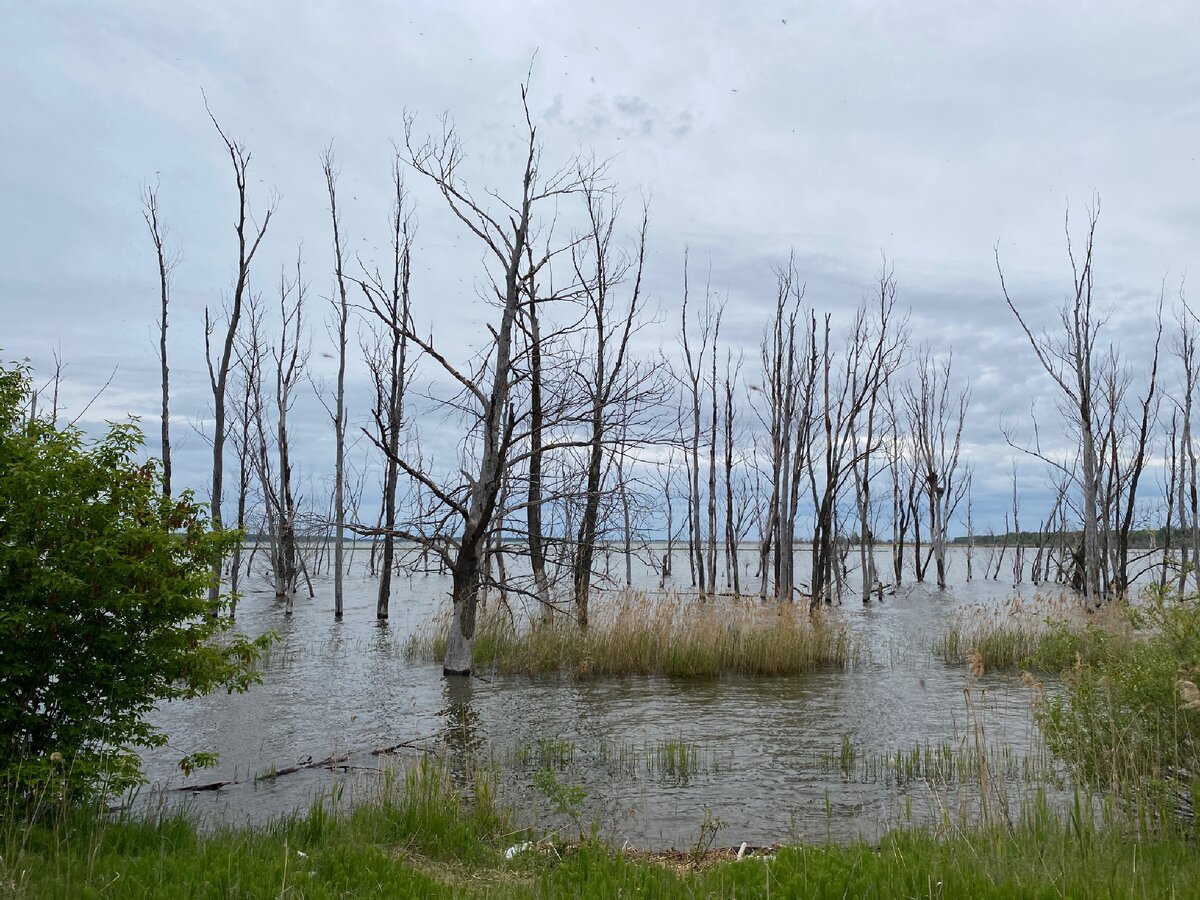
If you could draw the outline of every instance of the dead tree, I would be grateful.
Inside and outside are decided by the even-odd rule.
[[[484,576],[486,543],[493,529],[504,475],[513,462],[512,452],[517,424],[513,387],[518,376],[516,335],[526,299],[525,287],[555,253],[549,248],[532,254],[532,268],[528,261],[540,210],[577,191],[596,173],[582,171],[573,164],[545,177],[540,170],[540,150],[528,107],[526,89],[522,86],[526,150],[519,197],[510,203],[492,194],[504,212],[494,213],[471,193],[458,172],[464,154],[452,124],[445,118],[441,135],[416,145],[412,137],[412,119],[405,120],[407,163],[438,190],[453,215],[482,243],[490,266],[490,290],[500,310],[498,323],[491,328],[493,345],[474,370],[456,365],[438,349],[432,338],[407,328],[405,335],[412,349],[439,366],[460,392],[455,402],[468,421],[468,442],[472,451],[464,455],[461,476],[443,477],[414,465],[400,452],[395,458],[400,469],[436,499],[441,510],[431,532],[396,530],[403,537],[413,536],[441,555],[452,574],[451,596],[453,607],[443,674],[460,677],[471,673],[477,609]]]
[[[715,313],[710,351],[711,367],[709,382],[709,399],[711,415],[709,425],[708,496],[708,535],[707,558],[709,591],[715,595],[717,590],[717,469],[718,442],[721,435],[718,426],[719,407],[718,398],[717,350],[724,304],[716,307]]]
[[[952,358],[949,354],[939,363],[927,347],[917,354],[915,384],[908,385],[904,392],[911,425],[914,461],[928,503],[929,517],[929,539],[935,564],[938,589],[945,589],[947,582],[947,551],[949,523],[965,491],[965,482],[957,477],[962,435],[970,395],[969,388],[952,394],[951,387]]]
[[[334,607],[335,619],[342,618],[344,610],[344,538],[346,518],[345,489],[345,447],[347,420],[345,404],[345,385],[347,334],[349,311],[343,249],[336,195],[337,173],[331,146],[322,156],[322,167],[329,199],[335,267],[336,298],[333,300],[336,324],[337,370],[334,406],[331,410],[335,434],[335,466],[333,500],[334,554]]]
[[[397,537],[400,440],[404,424],[405,396],[410,375],[408,356],[409,338],[413,326],[410,291],[411,255],[414,227],[398,160],[393,172],[393,201],[389,223],[391,263],[387,278],[378,270],[359,281],[367,306],[382,329],[376,344],[366,355],[375,391],[373,411],[374,429],[368,436],[385,457],[379,530],[382,542],[376,610],[377,620],[388,619]]]
[[[1147,389],[1137,413],[1130,415],[1124,404],[1129,381],[1112,346],[1106,354],[1098,353],[1098,339],[1105,320],[1093,310],[1094,276],[1093,266],[1094,236],[1099,213],[1098,203],[1089,213],[1084,249],[1076,254],[1066,220],[1067,248],[1073,274],[1072,296],[1060,311],[1061,332],[1055,337],[1034,334],[1010,298],[996,254],[1002,292],[1042,366],[1060,391],[1060,410],[1079,442],[1078,468],[1047,458],[1037,445],[1036,430],[1033,448],[1022,448],[1069,476],[1080,492],[1079,509],[1083,538],[1078,554],[1077,585],[1086,603],[1097,604],[1124,595],[1128,586],[1128,540],[1136,507],[1138,483],[1147,460],[1157,408],[1157,372],[1159,340],[1156,336]]]
[[[303,316],[306,289],[298,260],[295,279],[282,272],[279,285],[279,331],[277,341],[266,347],[267,339],[263,332],[263,318],[255,297],[248,304],[249,333],[244,342],[242,359],[253,394],[253,414],[255,433],[254,458],[263,494],[264,514],[270,545],[269,559],[272,571],[276,598],[285,601],[285,614],[291,614],[303,564],[297,541],[298,502],[292,457],[289,415],[294,403],[294,392],[304,372],[308,351],[303,342]],[[272,382],[270,399],[264,383],[269,376]]]
[[[795,535],[799,503],[801,474],[810,467],[811,432],[814,424],[814,398],[816,386],[815,316],[801,317],[804,289],[795,268],[793,255],[785,267],[777,269],[776,309],[760,345],[760,352],[764,386],[753,393],[766,407],[756,406],[757,415],[766,433],[770,491],[763,518],[760,551],[760,595],[767,596],[769,580],[773,582],[774,598],[780,602],[792,602],[795,585]]]
[[[551,600],[542,515],[544,502],[543,479],[545,416],[545,400],[543,394],[544,373],[541,330],[537,306],[540,299],[536,282],[529,282],[525,288],[528,298],[523,329],[527,340],[530,367],[529,372],[530,411],[529,416],[529,451],[526,519],[527,523],[529,562],[535,592],[541,608],[541,621],[548,624],[552,621],[554,610]],[[531,263],[530,252],[527,248],[527,263]]]
[[[831,318],[826,315],[819,347],[819,373],[815,381],[815,409],[820,413],[811,439],[815,449],[810,451],[809,484],[815,512],[810,607],[834,600],[834,569],[838,562],[838,501],[860,451],[853,440],[861,418],[898,366],[906,337],[905,324],[894,321],[896,290],[890,271],[885,270],[879,281],[877,298],[857,309],[840,360],[831,339]],[[819,345],[814,340],[814,354]]]
[[[168,251],[165,246],[166,230],[159,221],[157,188],[146,187],[143,193],[143,214],[155,249],[160,291],[159,352],[161,379],[161,431],[162,491],[164,498],[170,499],[172,488],[172,468],[169,411],[169,374],[167,337],[171,274],[179,260],[178,252]]]
[[[226,413],[226,392],[243,306],[247,296],[251,264],[260,246],[276,207],[274,199],[269,204],[260,223],[253,222],[249,210],[248,187],[248,172],[251,156],[242,143],[229,139],[210,110],[209,115],[227,151],[233,171],[237,192],[237,212],[234,227],[237,239],[237,268],[233,291],[225,312],[225,327],[219,355],[215,360],[211,343],[217,324],[206,306],[205,313],[205,353],[214,409],[212,482],[210,500],[212,526],[218,529],[222,526],[222,509],[225,441],[227,436]],[[222,562],[214,563],[209,595],[210,606],[215,613],[219,598]]]
[[[736,596],[741,594],[738,547],[746,526],[747,512],[744,507],[739,512],[735,500],[734,474],[735,466],[735,429],[736,411],[734,399],[743,361],[740,355],[734,367],[731,351],[727,351],[723,387],[723,427],[725,506],[725,536],[726,586]]]
[[[1148,370],[1145,394],[1132,406],[1126,403],[1126,395],[1133,382],[1133,374],[1119,360],[1116,349],[1112,348],[1101,372],[1099,396],[1103,409],[1104,425],[1101,429],[1100,451],[1103,473],[1101,485],[1100,504],[1111,592],[1114,597],[1127,597],[1131,580],[1130,565],[1131,533],[1135,524],[1139,486],[1152,450],[1152,443],[1159,410],[1158,374],[1162,324],[1160,299],[1155,340]]]
[[[892,536],[891,547],[892,573],[895,586],[903,582],[905,546],[912,517],[912,508],[907,492],[911,482],[912,457],[907,430],[901,431],[901,416],[896,404],[896,392],[889,383],[885,390],[888,418],[889,438],[885,445],[891,484],[892,507],[891,512]],[[970,555],[968,551],[968,573],[970,570]]]
[[[704,387],[703,360],[713,335],[713,312],[710,294],[706,287],[705,305],[699,320],[699,346],[695,347],[695,339],[689,336],[688,306],[690,301],[688,252],[685,248],[683,295],[681,307],[681,346],[683,351],[685,370],[680,377],[688,405],[687,409],[690,419],[690,433],[687,437],[689,484],[689,551],[694,580],[700,596],[706,596],[710,588],[706,580],[706,562],[703,545],[703,533],[701,515],[700,454]]]
[[[1200,322],[1191,310],[1181,292],[1181,302],[1177,320],[1178,329],[1172,349],[1179,362],[1181,370],[1181,382],[1178,395],[1174,400],[1180,419],[1175,481],[1177,494],[1178,521],[1181,534],[1178,585],[1180,592],[1186,592],[1189,576],[1194,579],[1196,590],[1200,591],[1200,492],[1197,479],[1198,471],[1197,456],[1192,431],[1193,408],[1200,376],[1200,359],[1197,355],[1198,326]]]
[[[236,528],[244,535],[247,521],[246,517],[250,479],[255,469],[252,457],[253,451],[254,397],[254,375],[247,373],[241,353],[239,354],[236,385],[237,389],[236,412],[230,434],[238,462],[236,517]],[[235,619],[239,595],[244,539],[234,548],[230,571],[230,617]]]
[[[626,429],[639,401],[637,384],[631,377],[630,337],[642,326],[642,284],[649,212],[643,206],[636,244],[628,252],[613,243],[621,205],[582,173],[579,177],[587,218],[586,230],[572,248],[571,257],[586,326],[586,348],[577,366],[577,383],[584,400],[586,419],[583,423],[586,444],[586,479],[573,565],[575,615],[581,627],[587,628],[594,553],[597,537],[605,461],[619,458],[622,451],[611,435]],[[625,298],[618,296],[627,283]]]
[[[1099,540],[1099,461],[1097,447],[1093,393],[1096,386],[1094,359],[1099,331],[1104,320],[1093,312],[1093,261],[1094,237],[1099,211],[1098,204],[1089,213],[1082,254],[1076,253],[1071,240],[1068,216],[1066,227],[1068,256],[1073,272],[1072,296],[1060,311],[1062,331],[1055,339],[1047,334],[1035,335],[1026,323],[1008,293],[997,250],[997,268],[1005,301],[1023,330],[1039,363],[1058,388],[1063,399],[1062,411],[1078,438],[1081,471],[1077,479],[1081,494],[1080,514],[1083,533],[1081,587],[1085,602],[1100,604],[1106,597],[1100,571],[1101,563]]]

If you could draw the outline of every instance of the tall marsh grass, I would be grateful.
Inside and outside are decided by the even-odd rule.
[[[1028,601],[1015,597],[999,608],[980,608],[952,612],[944,632],[933,643],[932,650],[935,656],[950,664],[967,665],[976,676],[988,671],[1031,669],[1055,675],[1075,664],[1078,659],[1094,660],[1107,653],[1129,648],[1134,640],[1128,609],[1121,604],[1115,604],[1098,611],[1085,610],[1076,599],[1036,597]]]
[[[643,675],[698,677],[732,674],[770,676],[794,674],[822,667],[847,668],[860,656],[861,645],[834,613],[823,610],[813,614],[796,605],[767,605],[751,600],[722,598],[707,602],[675,598],[651,599],[638,593],[594,603],[586,632],[564,616],[551,624],[534,623],[495,605],[479,612],[474,645],[475,668],[505,674],[551,675],[564,673],[580,679]],[[444,613],[411,639],[407,649],[410,657],[439,662],[445,652],[449,619]]]

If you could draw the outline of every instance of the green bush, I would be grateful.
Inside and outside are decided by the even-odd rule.
[[[157,464],[137,460],[144,439],[134,424],[113,424],[105,436],[90,443],[79,429],[29,417],[29,381],[24,369],[0,367],[0,686],[0,782],[11,796],[30,796],[52,785],[57,795],[118,792],[139,781],[139,761],[133,748],[162,745],[166,738],[144,719],[159,701],[195,696],[220,687],[241,692],[256,680],[255,659],[268,639],[251,640],[221,635],[228,623],[206,601],[212,566],[238,537],[235,533],[211,531],[204,509],[188,494],[164,499]]]
[[[1110,640],[1097,628],[1070,640],[1064,635],[1044,648],[1046,669],[1053,660],[1073,662],[1063,674],[1065,691],[1045,698],[1037,714],[1050,749],[1071,767],[1080,785],[1108,792],[1132,805],[1140,824],[1155,828],[1194,822],[1195,800],[1200,783],[1200,703],[1187,702],[1196,692],[1194,674],[1200,666],[1200,613],[1195,598],[1180,598],[1158,593],[1135,616],[1146,637],[1133,642]]]

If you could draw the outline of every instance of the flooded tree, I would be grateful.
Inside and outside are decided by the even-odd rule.
[[[764,384],[755,395],[762,403],[756,406],[759,421],[766,431],[766,453],[770,482],[770,495],[765,507],[759,545],[760,595],[767,596],[769,580],[773,585],[774,597],[781,602],[791,602],[795,585],[795,536],[799,507],[801,477],[809,467],[808,455],[814,410],[812,405],[816,373],[813,345],[816,323],[811,314],[802,317],[804,289],[794,265],[794,257],[790,257],[787,265],[777,271],[777,284],[774,314],[761,342],[760,353]]]
[[[582,180],[582,196],[586,206],[587,228],[572,250],[572,260],[587,329],[580,334],[585,346],[579,358],[574,386],[582,395],[586,447],[585,482],[574,552],[573,572],[575,613],[580,626],[586,628],[606,462],[622,465],[623,443],[620,439],[644,400],[643,378],[631,378],[633,367],[629,344],[631,336],[642,324],[642,278],[644,270],[648,214],[643,206],[635,246],[627,251],[614,242],[620,207],[608,191],[598,190],[594,181]]]
[[[214,356],[212,341],[218,323],[206,306],[205,313],[205,356],[213,400],[214,422],[212,437],[212,474],[210,504],[213,527],[222,528],[222,509],[225,441],[227,436],[226,411],[226,391],[240,322],[249,287],[250,269],[276,208],[274,198],[270,201],[260,221],[256,222],[251,217],[248,192],[248,173],[251,155],[244,145],[228,138],[210,110],[210,117],[226,149],[234,175],[237,194],[237,210],[234,228],[237,240],[236,275],[232,294],[224,312],[224,331],[218,355]],[[217,608],[220,590],[221,566],[219,562],[214,568],[208,599],[213,609]]]
[[[905,387],[904,395],[909,413],[915,462],[928,506],[929,518],[929,536],[939,590],[946,587],[947,552],[949,524],[967,488],[967,480],[958,477],[962,436],[970,395],[969,388],[954,392],[951,386],[952,354],[947,354],[939,363],[927,346],[917,353],[914,381]]]
[[[405,334],[412,348],[438,367],[460,392],[455,404],[468,422],[468,449],[461,459],[459,477],[419,468],[404,458],[403,450],[395,456],[400,469],[435,497],[442,511],[435,531],[417,536],[442,556],[451,571],[453,610],[443,672],[447,675],[470,675],[477,608],[485,574],[487,544],[499,510],[500,491],[511,457],[517,425],[514,386],[524,373],[518,368],[519,344],[516,338],[527,298],[525,287],[556,253],[548,247],[530,253],[543,206],[551,214],[558,199],[577,193],[594,174],[574,162],[547,175],[541,171],[541,153],[523,85],[525,149],[518,196],[508,202],[489,192],[503,211],[496,213],[475,197],[460,175],[463,151],[453,125],[445,118],[441,134],[418,144],[413,139],[411,118],[406,121],[406,163],[435,186],[452,213],[482,245],[488,258],[490,293],[499,310],[499,322],[490,327],[492,343],[474,367],[459,366],[439,351],[433,340],[408,327]]]
[[[1077,462],[1052,458],[1042,451],[1036,427],[1032,446],[1021,447],[1067,477],[1079,492],[1078,508],[1082,537],[1072,581],[1086,602],[1096,605],[1125,594],[1127,589],[1128,535],[1132,527],[1140,477],[1149,455],[1157,406],[1157,375],[1160,322],[1151,360],[1147,361],[1149,378],[1146,391],[1132,417],[1126,407],[1126,394],[1130,381],[1114,345],[1104,352],[1098,340],[1106,318],[1094,309],[1094,243],[1099,214],[1098,201],[1089,211],[1081,250],[1073,245],[1068,214],[1064,227],[1072,273],[1072,293],[1058,314],[1061,327],[1056,333],[1034,334],[1010,296],[997,252],[997,265],[1003,297],[1025,334],[1038,362],[1058,389],[1063,420],[1078,445]]]
[[[303,375],[308,356],[302,329],[306,290],[298,260],[294,279],[281,272],[278,290],[279,328],[277,339],[268,345],[263,325],[263,315],[255,297],[248,304],[249,329],[244,341],[243,363],[253,396],[254,458],[262,492],[264,518],[269,544],[269,557],[276,599],[285,600],[285,613],[290,615],[303,566],[297,535],[298,503],[292,457],[289,417],[295,398],[294,391]],[[264,383],[268,377],[271,382],[269,389]]]
[[[342,240],[336,194],[337,173],[332,148],[327,148],[322,158],[322,165],[329,201],[334,255],[336,296],[334,301],[337,371],[334,404],[332,409],[327,408],[333,420],[335,435],[335,465],[333,499],[334,553],[333,563],[335,619],[341,619],[344,610],[344,538],[346,519],[345,452],[347,417],[345,402],[345,383],[348,321],[349,312]]]
[[[704,356],[715,345],[719,314],[714,307],[710,290],[706,284],[704,303],[697,317],[698,335],[692,336],[688,313],[690,299],[689,268],[689,255],[685,249],[683,291],[680,318],[681,329],[680,344],[683,354],[683,372],[676,372],[676,379],[683,388],[686,417],[691,427],[685,432],[685,463],[688,472],[689,554],[689,565],[700,595],[704,596],[714,588],[707,579],[707,563],[703,537],[701,505],[702,497],[700,477],[701,461],[700,453],[704,432],[702,419],[704,400]],[[709,438],[716,442],[715,428]],[[715,456],[712,464],[715,469]]]
[[[373,410],[374,429],[367,436],[383,452],[384,460],[380,530],[381,553],[376,608],[377,620],[388,619],[397,537],[400,440],[404,422],[405,395],[411,373],[408,361],[408,335],[412,330],[410,279],[414,225],[398,160],[393,172],[393,198],[389,226],[392,264],[386,277],[378,270],[362,279],[360,285],[378,329],[373,346],[368,347],[366,355],[375,394]]]
[[[809,485],[815,511],[810,606],[832,601],[837,593],[835,579],[840,577],[838,502],[862,450],[854,442],[864,414],[872,408],[874,398],[885,391],[888,382],[899,365],[907,337],[905,322],[895,320],[896,287],[889,269],[879,279],[877,297],[857,309],[841,353],[833,346],[831,318],[827,313],[820,339],[812,344],[818,362],[813,394],[815,417],[812,438],[814,450],[810,452]]]

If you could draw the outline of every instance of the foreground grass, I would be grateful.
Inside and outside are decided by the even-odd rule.
[[[734,862],[729,855],[657,855],[617,852],[592,839],[572,846],[539,846],[507,859],[504,849],[530,836],[513,828],[510,816],[496,806],[486,780],[476,782],[471,803],[448,785],[443,774],[427,764],[375,803],[335,816],[323,806],[263,829],[224,829],[204,834],[183,817],[111,823],[73,814],[34,826],[14,819],[1,820],[0,895],[24,898],[111,897],[115,898],[554,897],[791,897],[1133,897],[1191,895],[1200,880],[1200,855],[1187,837],[1138,841],[1117,830],[1063,822],[1043,810],[1012,827],[944,837],[914,831],[895,833],[877,845],[791,847]]]
[[[711,676],[730,674],[765,676],[794,674],[822,667],[846,668],[859,656],[860,644],[833,613],[823,611],[813,614],[795,605],[767,605],[751,600],[721,598],[708,602],[685,601],[671,597],[656,601],[637,594],[594,603],[587,632],[565,617],[550,625],[522,622],[507,611],[494,606],[480,613],[474,645],[475,667],[500,673],[537,675],[568,674],[581,679],[632,675]],[[448,622],[443,616],[409,642],[409,656],[438,662],[444,657]]]

